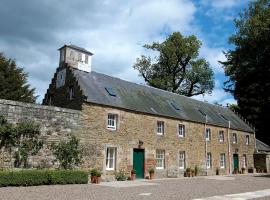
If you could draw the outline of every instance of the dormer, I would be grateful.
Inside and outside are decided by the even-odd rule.
[[[91,72],[91,58],[93,54],[85,49],[71,44],[72,45],[65,45],[58,49],[60,52],[59,66],[63,64],[64,63],[71,67],[87,72]]]

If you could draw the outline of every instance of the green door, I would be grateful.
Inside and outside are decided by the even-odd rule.
[[[235,168],[239,169],[239,165],[238,154],[233,154],[234,168],[235,170]]]
[[[137,170],[136,171],[136,178],[144,178],[144,149],[134,149],[133,154],[133,169]]]

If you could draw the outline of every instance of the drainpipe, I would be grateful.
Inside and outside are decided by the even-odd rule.
[[[228,122],[227,136],[228,144],[228,153],[229,161],[228,159],[229,163],[229,174],[233,173],[232,172],[231,169],[231,152],[230,137],[230,128],[231,124],[229,120]]]
[[[206,176],[208,175],[207,164],[207,147],[206,132],[207,119],[207,115],[205,115],[205,120],[204,129],[204,133],[205,147],[205,162]]]

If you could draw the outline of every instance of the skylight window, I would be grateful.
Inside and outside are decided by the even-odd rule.
[[[108,93],[111,97],[112,96],[116,97],[117,95],[115,91],[112,87],[105,87],[105,89]]]
[[[200,114],[204,116],[204,117],[208,115],[204,114],[206,113],[204,112],[200,109],[197,110],[201,113]]]
[[[222,114],[219,115],[226,121],[230,121]]]
[[[175,110],[179,111],[180,109],[178,105],[173,101],[171,101],[170,104]]]

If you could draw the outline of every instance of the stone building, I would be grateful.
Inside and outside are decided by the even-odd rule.
[[[254,155],[254,167],[256,168],[257,172],[265,172],[270,173],[270,146],[257,139],[256,140],[256,151]]]
[[[104,177],[113,177],[115,171],[122,169],[129,171],[134,168],[140,178],[148,176],[148,169],[154,167],[157,177],[175,177],[182,176],[186,168],[198,166],[200,173],[210,175],[215,174],[217,169],[223,174],[232,173],[233,169],[250,168],[254,167],[253,155],[255,150],[255,131],[236,114],[228,108],[199,101],[183,96],[148,86],[133,83],[103,74],[91,71],[91,59],[92,53],[82,48],[72,45],[65,45],[60,49],[60,62],[42,104],[80,110],[83,127],[77,134],[85,150],[83,167],[96,167],[102,170]]]

